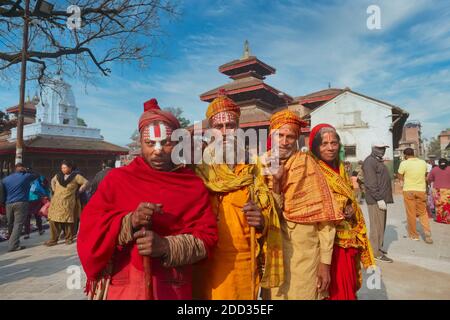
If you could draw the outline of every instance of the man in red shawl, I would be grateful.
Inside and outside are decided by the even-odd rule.
[[[180,128],[180,123],[171,113],[160,110],[156,100],[152,99],[144,104],[144,112],[139,119],[139,128],[142,154],[126,167],[112,169],[99,186],[96,192],[82,213],[77,245],[80,259],[87,276],[86,291],[90,299],[192,299],[192,264],[207,257],[217,241],[217,228],[216,219],[210,207],[208,193],[202,181],[190,169],[174,165],[171,159],[171,152],[175,145],[170,138],[173,130]]]

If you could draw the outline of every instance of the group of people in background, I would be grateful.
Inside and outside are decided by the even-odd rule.
[[[424,238],[426,243],[433,244],[427,209],[434,212],[436,222],[450,225],[450,170],[447,159],[442,158],[438,160],[438,165],[430,165],[416,156],[412,148],[406,148],[403,152],[405,160],[401,162],[398,171],[398,176],[403,186],[403,193],[406,212],[407,216],[408,234],[411,239],[415,240],[419,240],[419,235],[416,229],[416,219],[418,218],[424,232]]]
[[[26,248],[20,244],[20,238],[23,234],[25,239],[29,239],[32,228],[31,219],[34,218],[37,229],[39,235],[43,235],[45,231],[43,223],[43,218],[47,219],[50,230],[50,239],[43,243],[47,246],[55,246],[63,236],[66,244],[72,244],[77,234],[80,214],[89,197],[94,193],[104,176],[114,165],[114,161],[106,161],[102,169],[90,183],[80,172],[71,161],[63,160],[59,171],[49,182],[44,176],[32,171],[21,163],[16,164],[15,172],[4,178],[0,184],[0,199],[5,211],[8,229],[9,251],[18,251]]]

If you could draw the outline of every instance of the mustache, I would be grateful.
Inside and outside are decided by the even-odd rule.
[[[161,157],[152,157],[151,160],[154,161],[163,161],[167,160],[167,158]]]

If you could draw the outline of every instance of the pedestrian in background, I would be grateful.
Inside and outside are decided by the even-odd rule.
[[[386,150],[389,146],[381,141],[372,145],[372,153],[365,160],[363,164],[364,183],[366,195],[366,202],[368,206],[370,225],[370,234],[369,238],[373,249],[373,253],[376,260],[384,262],[394,262],[388,257],[385,249],[383,249],[385,229],[386,228],[387,208],[387,203],[393,203],[392,184],[388,169],[384,164],[383,160]]]
[[[51,186],[53,193],[49,209],[48,216],[50,227],[51,236],[49,240],[45,242],[45,245],[50,246],[56,245],[61,232],[64,230],[66,244],[72,244],[73,241],[74,225],[76,217],[78,217],[81,206],[77,197],[77,191],[84,191],[85,188],[88,181],[76,171],[73,170],[74,166],[72,162],[64,160],[61,165],[61,172],[55,175],[51,181]]]
[[[361,204],[361,190],[358,178],[358,173],[356,170],[352,172],[352,175],[350,179],[351,181],[355,196],[356,200],[357,200],[358,204]]]
[[[345,172],[346,172],[348,177],[351,177],[352,175],[352,165],[350,161],[345,161],[344,164]]]
[[[87,204],[89,197],[87,193],[87,188],[89,184],[89,180],[86,185],[82,190],[81,187],[80,189],[81,185],[76,192],[76,206],[74,210],[74,221],[72,237],[72,241],[74,240],[78,233],[80,220],[80,216],[82,211]],[[80,175],[87,180],[87,179],[86,175],[81,172],[82,171],[75,166],[74,165],[73,172]]]
[[[428,176],[428,183],[433,184],[433,193],[435,202],[436,216],[436,222],[447,224],[450,224],[450,170],[449,163],[446,159],[442,158],[438,161],[438,166],[434,167]]]
[[[32,216],[34,216],[38,230],[40,236],[45,232],[42,225],[42,218],[39,212],[43,204],[42,198],[46,197],[50,197],[50,193],[48,189],[48,181],[46,184],[46,180],[44,176],[41,176],[36,179],[32,181],[29,194],[29,208],[27,217],[24,226],[25,235],[24,239],[29,239],[31,231],[31,220]]]
[[[433,219],[436,220],[435,215],[435,207],[433,189],[433,183],[429,183],[431,184],[427,184],[427,203],[426,210],[427,208],[428,217]],[[432,169],[436,166],[434,162],[434,160],[428,159],[430,160],[426,161],[427,165],[427,176],[429,175]]]
[[[361,203],[363,198],[364,199],[365,199],[365,195],[364,180],[363,165],[363,161],[359,159],[358,164],[355,170],[358,174],[357,176],[361,194]]]
[[[89,198],[93,196],[97,189],[100,183],[108,173],[111,169],[115,168],[115,161],[113,160],[108,160],[103,163],[103,167],[101,171],[97,172],[94,178],[90,181],[89,182],[87,187],[86,190],[87,193]]]
[[[31,184],[31,182],[39,177],[39,175],[26,169],[22,163],[17,163],[15,167],[15,172],[3,179],[2,184],[3,184],[6,200],[6,212],[8,224],[9,242],[9,250],[10,252],[24,249],[26,247],[20,245],[20,238],[26,218],[28,214],[29,200],[29,195]]]
[[[413,148],[406,148],[403,152],[405,160],[401,162],[398,170],[398,174],[400,181],[403,181],[403,193],[405,206],[407,217],[408,235],[410,239],[418,241],[419,239],[419,235],[416,229],[416,218],[418,218],[425,235],[425,242],[429,244],[433,243],[431,236],[431,232],[428,215],[426,209],[426,185],[427,163],[423,160],[415,157]]]

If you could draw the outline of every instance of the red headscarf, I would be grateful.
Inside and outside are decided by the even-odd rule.
[[[311,130],[309,138],[309,148],[312,153],[312,144],[315,137],[320,130],[321,129],[326,127],[335,129],[332,125],[323,123],[317,125]]]
[[[144,103],[144,111],[139,120],[139,132],[142,132],[143,128],[151,123],[156,121],[160,121],[165,123],[174,130],[180,128],[181,126],[179,122],[175,116],[171,112],[161,110],[156,99],[152,97],[152,99]]]
[[[313,141],[315,137],[322,128],[331,128],[335,130],[336,130],[332,125],[323,123],[317,125],[311,130],[309,138],[309,148],[311,153],[315,154],[312,148]],[[335,172],[339,174],[339,162],[336,163],[336,165],[330,164],[325,162],[325,164],[335,171]]]

